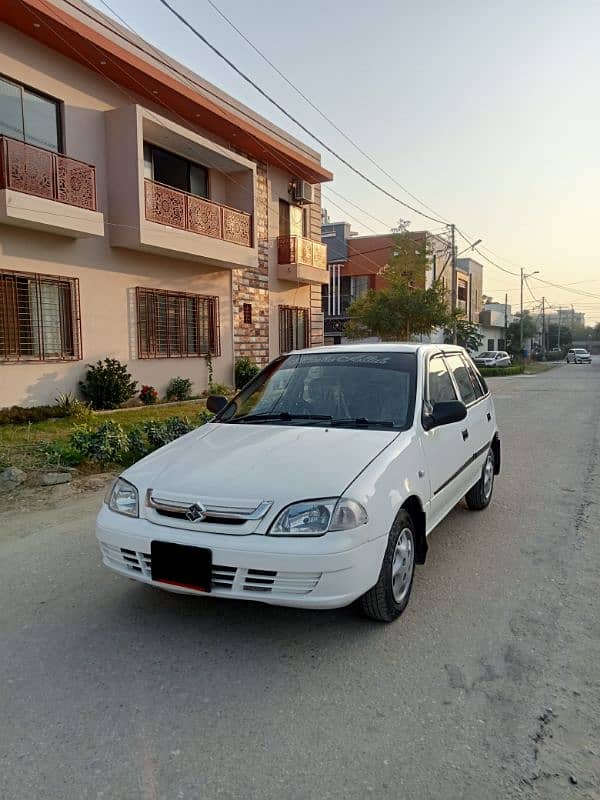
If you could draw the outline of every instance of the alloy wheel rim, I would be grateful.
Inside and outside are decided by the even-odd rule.
[[[396,542],[392,563],[392,591],[395,602],[400,603],[405,599],[409,591],[414,567],[414,541],[413,534],[410,528],[407,527],[402,529]]]
[[[490,450],[484,467],[483,480],[483,485],[485,500],[489,499],[493,486],[494,467],[493,460],[493,456]]]

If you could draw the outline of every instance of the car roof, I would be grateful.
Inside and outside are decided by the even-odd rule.
[[[439,352],[439,351],[451,353],[458,352],[464,352],[464,349],[456,345],[416,343],[408,343],[399,342],[397,343],[362,343],[315,347],[291,351],[295,354],[314,353],[364,352],[389,352],[416,353],[424,351],[427,352]]]

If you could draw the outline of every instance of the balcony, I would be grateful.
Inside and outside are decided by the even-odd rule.
[[[144,184],[145,198],[145,218],[149,221],[248,247],[252,247],[252,215],[229,207],[170,187],[145,178]]]
[[[327,248],[322,243],[298,236],[279,237],[277,241],[278,255],[278,277],[283,280],[309,284],[329,284],[329,274],[327,270]]]
[[[106,112],[108,165],[108,198],[111,215],[110,239],[111,245],[154,254],[163,258],[192,261],[201,266],[221,269],[258,268],[258,248],[254,229],[256,165],[240,155],[138,105],[129,105]],[[198,196],[204,192],[190,193],[190,187],[176,181],[179,176],[174,173],[172,186],[163,160],[161,176],[154,175],[155,167],[152,154],[156,150],[203,169],[207,175],[204,190],[209,192],[209,198]]]
[[[104,236],[103,215],[96,210],[96,179],[94,166],[63,155],[0,135],[0,223],[50,232],[71,237]]]

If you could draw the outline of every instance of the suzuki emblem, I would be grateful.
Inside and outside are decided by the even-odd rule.
[[[187,520],[191,522],[198,522],[204,519],[207,511],[206,507],[197,503],[193,503],[195,504],[190,505],[185,515]]]

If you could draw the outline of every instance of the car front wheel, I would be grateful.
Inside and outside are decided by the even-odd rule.
[[[478,482],[470,489],[465,498],[468,508],[472,510],[483,510],[488,506],[492,498],[494,482],[494,459],[493,450],[490,448],[487,454],[486,460],[483,467],[481,476]]]
[[[359,602],[362,612],[371,619],[386,622],[392,622],[402,614],[408,604],[414,576],[416,535],[414,524],[410,515],[402,509],[398,515],[391,530],[377,583],[360,598]]]

